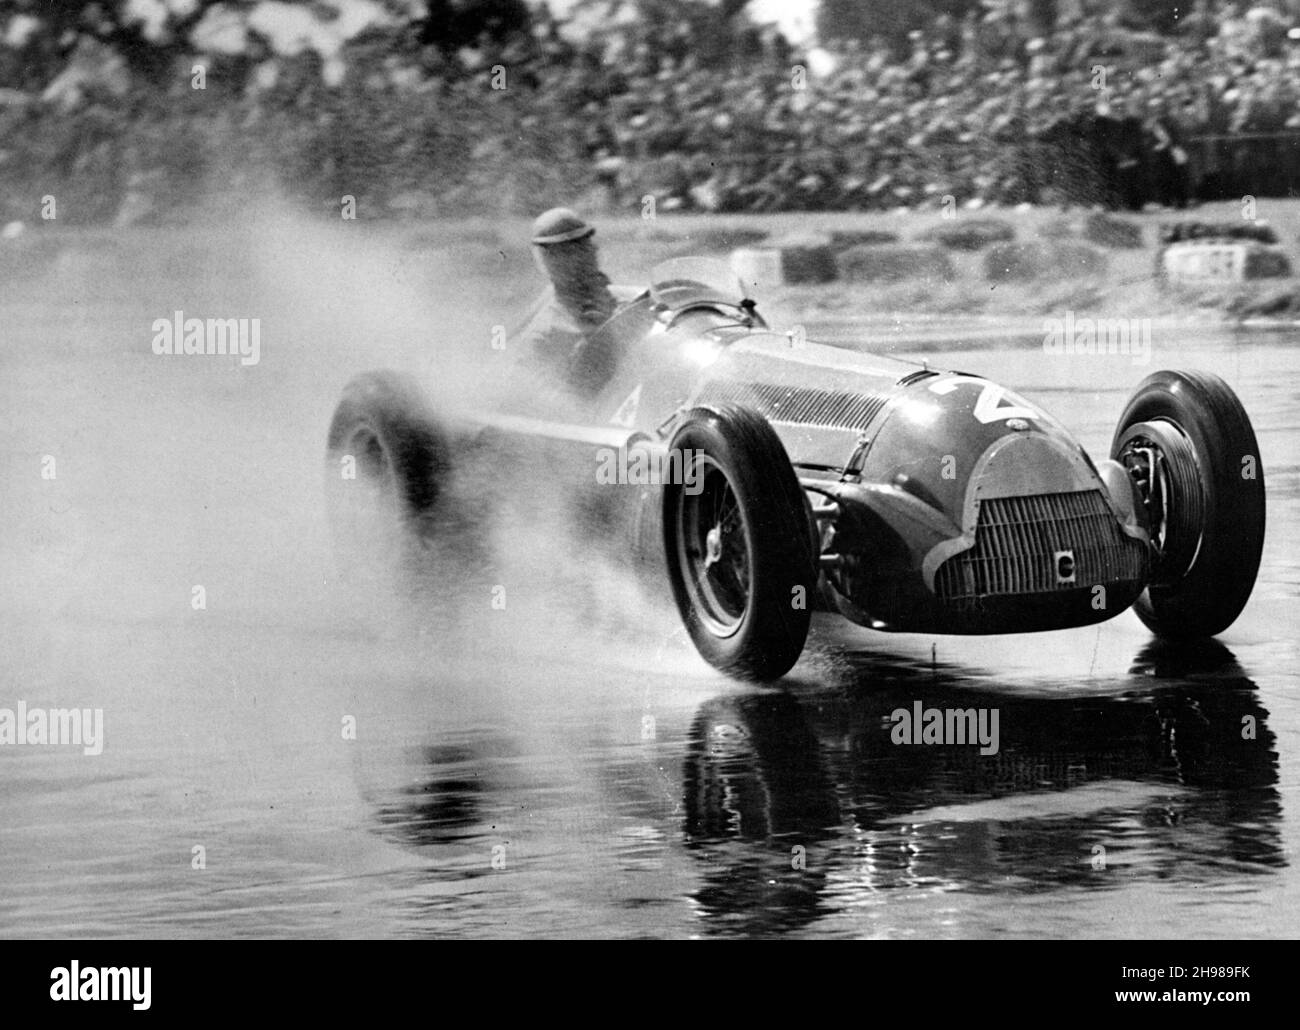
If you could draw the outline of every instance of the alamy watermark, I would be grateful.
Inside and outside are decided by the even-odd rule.
[[[177,309],[171,318],[158,318],[153,321],[151,330],[154,334],[151,345],[153,353],[159,355],[239,355],[243,366],[256,365],[260,360],[260,318],[186,318],[183,311]]]
[[[644,447],[624,448],[603,447],[597,451],[596,482],[601,485],[681,485],[685,494],[695,496],[703,491],[702,461],[703,451],[685,450],[652,451]]]
[[[1047,318],[1044,323],[1043,351],[1050,355],[1128,356],[1134,365],[1146,365],[1150,363],[1152,346],[1152,327],[1150,318],[1077,318],[1073,310],[1067,310],[1062,318]]]
[[[88,966],[83,968],[76,959],[67,966],[54,967],[50,973],[50,999],[56,1001],[110,1001],[131,1002],[133,1010],[146,1011],[151,1007],[151,967],[104,967]]]
[[[0,706],[0,746],[15,745],[82,746],[84,755],[97,756],[102,753],[104,742],[103,709],[29,707],[25,701],[19,700],[15,709]]]
[[[892,723],[891,740],[895,744],[944,745],[980,745],[980,754],[987,756],[996,755],[999,750],[999,710],[980,708],[954,709],[924,708],[922,701],[916,700],[910,710],[903,708],[895,709],[889,717]]]

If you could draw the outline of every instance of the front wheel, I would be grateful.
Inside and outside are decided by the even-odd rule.
[[[1221,378],[1207,373],[1160,371],[1144,379],[1128,402],[1114,436],[1110,455],[1126,467],[1142,498],[1157,557],[1150,584],[1134,608],[1148,628],[1165,638],[1186,639],[1213,636],[1233,624],[1253,591],[1262,552],[1265,526],[1264,476],[1255,434],[1241,401]]]
[[[664,530],[665,552],[673,592],[682,618],[700,654],[718,669],[745,679],[767,680],[782,677],[796,662],[806,641],[816,577],[802,491],[781,441],[766,419],[745,408],[725,406],[695,409],[686,416],[670,443],[670,467],[682,469],[680,480],[664,487]]]

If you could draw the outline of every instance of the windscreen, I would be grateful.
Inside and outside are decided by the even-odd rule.
[[[737,307],[745,297],[745,289],[740,279],[725,262],[717,259],[687,257],[674,259],[660,263],[652,271],[651,297],[656,304],[675,311],[697,304],[715,302]]]

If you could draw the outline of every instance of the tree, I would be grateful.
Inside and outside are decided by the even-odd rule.
[[[485,43],[498,45],[530,33],[533,23],[532,13],[523,0],[428,0],[428,11],[420,26],[420,41],[451,53],[464,47]]]

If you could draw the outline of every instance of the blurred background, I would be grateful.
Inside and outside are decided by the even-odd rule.
[[[651,194],[663,211],[760,212],[938,207],[946,196],[965,207],[1027,203],[1178,207],[1206,200],[1292,194],[1300,177],[1300,1],[1245,4],[1208,0],[566,0],[345,0],[5,0],[0,6],[0,220],[32,219],[37,197],[57,195],[62,223],[165,224],[263,190],[337,217],[341,196],[353,196],[365,218],[519,214],[559,198],[596,211],[630,210]]]

